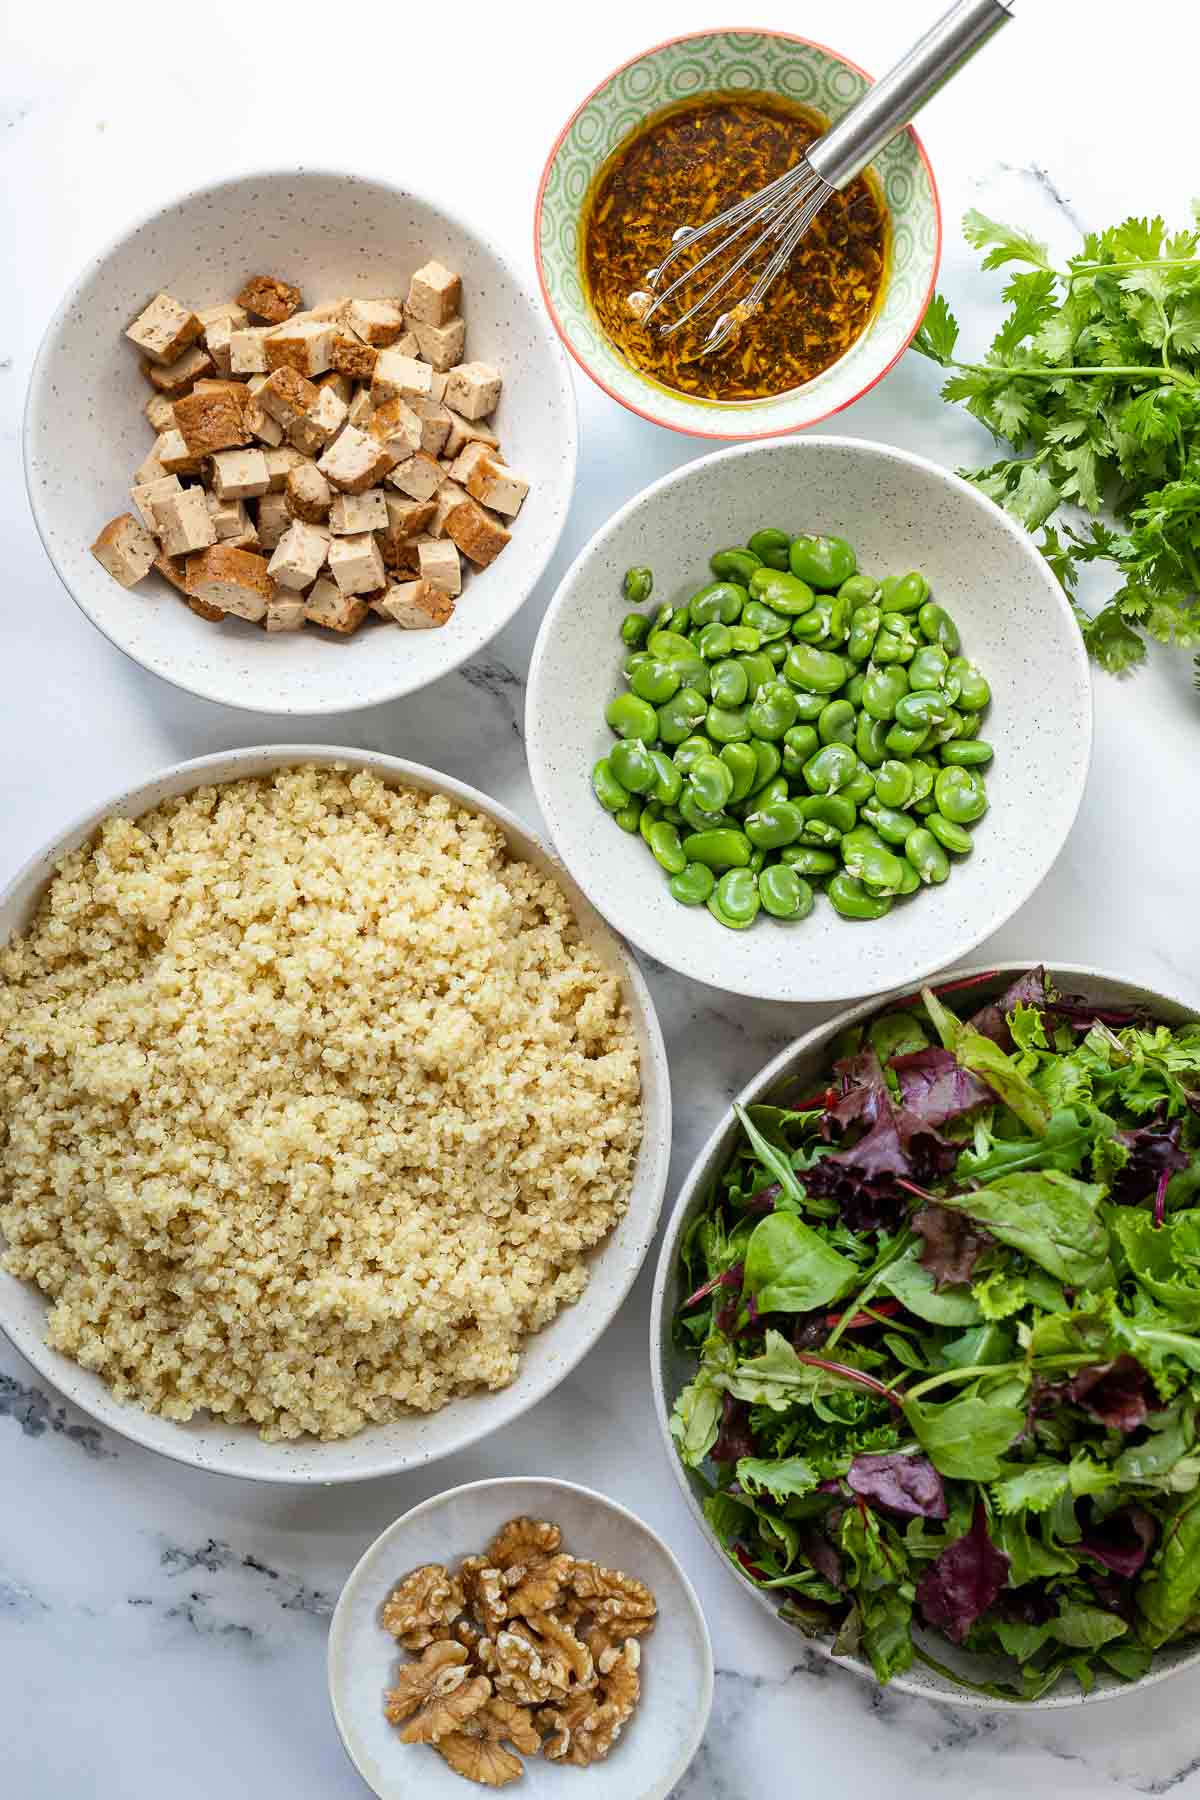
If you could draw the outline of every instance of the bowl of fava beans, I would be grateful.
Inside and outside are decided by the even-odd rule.
[[[961,958],[1007,921],[1034,891],[1063,847],[1082,798],[1091,753],[1092,707],[1088,670],[1065,596],[1026,535],[978,490],[926,460],[871,442],[818,436],[723,450],[662,478],[623,508],[583,549],[550,604],[535,647],[527,697],[527,745],[534,788],[556,848],[575,879],[618,932],[674,970],[731,992],[790,1001],[829,1002],[908,983]]]

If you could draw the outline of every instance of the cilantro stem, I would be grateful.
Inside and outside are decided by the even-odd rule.
[[[1078,276],[1113,271],[1155,270],[1176,267],[1197,268],[1197,259],[1193,257],[1181,258],[1158,258],[1146,260],[1133,259],[1110,262],[1081,262],[1073,264],[1070,269],[1068,279],[1073,280]]]
[[[1068,366],[1006,364],[996,363],[966,363],[954,361],[948,365],[969,372],[1025,378],[1056,380],[1060,378],[1091,376],[1153,379],[1159,382],[1169,380],[1185,386],[1194,386],[1194,381],[1185,372],[1169,365],[1165,368],[1151,365],[1090,365]]]

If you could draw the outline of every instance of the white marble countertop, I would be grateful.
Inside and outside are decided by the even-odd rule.
[[[1200,1672],[1082,1713],[993,1715],[941,1708],[880,1692],[763,1618],[705,1546],[682,1508],[652,1417],[647,1367],[648,1267],[618,1320],[573,1377],[507,1434],[413,1476],[325,1492],[259,1487],[190,1472],[96,1431],[59,1401],[0,1339],[0,1793],[13,1800],[205,1800],[218,1790],[270,1800],[357,1800],[365,1791],[341,1754],[324,1700],[326,1619],[347,1570],[382,1526],[430,1492],[492,1473],[560,1473],[610,1492],[666,1534],[699,1586],[720,1669],[712,1727],[679,1800],[780,1800],[804,1787],[925,1800],[931,1795],[1200,1795]],[[428,80],[422,9],[351,13],[299,0],[279,11],[214,0],[198,10],[141,12],[66,1],[8,9],[4,25],[0,205],[10,276],[0,286],[0,522],[7,574],[1,628],[0,881],[71,814],[170,761],[279,734],[272,721],[195,701],[128,664],[75,610],[42,555],[26,506],[19,466],[20,413],[31,359],[47,316],[83,259],[133,217],[184,188],[246,167],[327,161],[412,178],[469,209],[528,264],[532,199],[545,152],[570,108],[610,67],[647,44],[709,22],[683,0],[612,0],[579,16],[535,0],[515,9],[459,0]],[[968,204],[1022,220],[1066,246],[1074,229],[1160,208],[1182,223],[1190,196],[1197,27],[1172,0],[1144,0],[1135,17],[1081,0],[1022,0],[1016,23],[922,120],[947,212],[943,284],[971,336],[984,334],[996,278],[979,278],[956,224]],[[1186,656],[1159,653],[1133,685],[1096,680],[1096,755],[1083,812],[1053,875],[981,955],[1091,961],[1200,1000],[1195,913],[1200,854],[1195,778],[1200,712]],[[580,379],[582,446],[578,494],[558,558],[520,617],[473,666],[411,700],[334,720],[289,723],[289,737],[366,745],[426,761],[483,786],[534,820],[521,743],[523,671],[542,610],[569,558],[620,502],[705,446],[635,421]],[[737,1001],[651,970],[677,1086],[674,1176],[679,1177],[728,1096],[815,1011]],[[938,402],[936,370],[912,356],[836,426],[958,464],[988,460],[985,434]],[[779,20],[881,71],[932,7],[871,0],[812,0]],[[761,5],[724,0],[717,21],[761,25]]]

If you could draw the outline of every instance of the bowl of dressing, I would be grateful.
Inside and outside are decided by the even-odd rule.
[[[546,162],[535,207],[535,258],[547,310],[569,353],[603,390],[638,415],[683,433],[719,439],[766,437],[798,431],[844,409],[881,380],[911,342],[934,288],[941,248],[941,218],[934,175],[921,142],[911,127],[890,142],[865,172],[827,204],[756,312],[718,351],[700,356],[699,345],[716,312],[665,339],[641,320],[646,273],[662,259],[680,225],[701,223],[785,172],[872,84],[861,68],[820,44],[779,32],[704,31],[670,40],[630,60],[594,89],[566,122]],[[701,290],[691,285],[677,298],[687,305]]]

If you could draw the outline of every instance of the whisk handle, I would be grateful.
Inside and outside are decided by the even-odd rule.
[[[881,148],[907,124],[942,85],[1011,17],[1008,0],[957,0],[888,74],[878,81],[809,150],[807,160],[815,172],[833,188],[840,189],[861,172]]]

